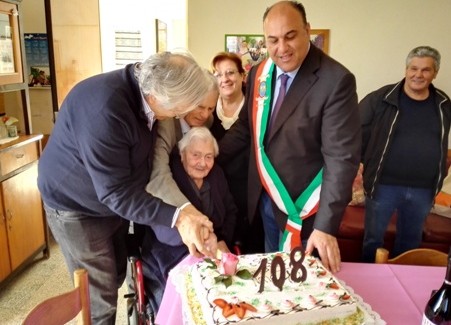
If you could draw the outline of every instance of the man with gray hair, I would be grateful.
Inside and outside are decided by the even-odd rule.
[[[365,229],[362,258],[366,262],[374,262],[376,249],[384,246],[384,235],[393,213],[397,211],[396,237],[392,255],[396,256],[406,251],[420,246],[424,221],[430,210],[435,196],[439,191],[447,173],[446,162],[451,114],[451,105],[449,97],[442,91],[434,87],[432,82],[437,76],[440,65],[440,55],[437,50],[428,46],[421,46],[413,49],[407,56],[406,63],[405,78],[396,84],[387,85],[369,94],[360,102],[361,120],[363,139],[362,148],[363,178],[365,193]]]
[[[192,206],[182,207],[172,206],[146,192],[145,187],[151,174],[157,121],[182,115],[197,107],[211,87],[211,82],[205,69],[201,68],[189,54],[165,52],[153,55],[142,63],[131,64],[122,69],[94,76],[83,81],[74,87],[64,100],[50,139],[39,161],[38,185],[42,196],[48,224],[64,255],[70,274],[77,268],[86,268],[89,275],[92,318],[93,324],[113,324],[115,320],[118,291],[125,277],[127,260],[125,237],[128,231],[129,221],[149,226],[160,225],[177,228],[184,243],[193,255],[211,254],[205,247],[204,242],[213,230],[212,222]]]

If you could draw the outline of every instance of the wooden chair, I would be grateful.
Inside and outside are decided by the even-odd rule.
[[[434,266],[447,266],[447,262],[448,258],[447,254],[437,250],[423,248],[413,249],[391,259],[389,259],[389,252],[384,248],[377,248],[375,262],[383,264],[402,264],[411,265]]]
[[[45,300],[37,305],[27,316],[22,325],[62,325],[74,319],[78,314],[77,324],[87,325],[91,325],[90,299],[89,294],[89,285],[88,274],[85,269],[78,269],[74,271],[74,284],[75,288],[71,291]]]

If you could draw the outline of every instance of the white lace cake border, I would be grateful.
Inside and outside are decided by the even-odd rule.
[[[361,308],[365,315],[364,323],[361,325],[385,325],[387,324],[380,316],[376,311],[374,311],[370,305],[364,301],[362,297],[354,292],[353,288],[347,285],[344,281],[339,279],[339,281],[346,289],[350,294],[356,300],[359,307]],[[190,266],[184,265],[185,266],[180,266],[171,270],[171,276],[172,282],[177,292],[182,298],[185,297],[184,282],[185,275],[189,270]],[[182,314],[183,324],[186,325],[188,324],[188,319],[192,319],[190,315],[185,314],[191,312],[182,307]]]

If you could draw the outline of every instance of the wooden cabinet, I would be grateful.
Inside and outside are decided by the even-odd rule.
[[[36,256],[41,253],[48,257],[48,238],[47,231],[40,194],[37,187],[37,165],[41,146],[40,141],[43,135],[25,135],[16,140],[0,146],[0,221],[0,282],[24,266]]]
[[[37,166],[42,147],[41,143],[42,135],[32,135],[28,85],[25,81],[25,55],[21,22],[21,0],[0,0],[0,49],[3,60],[0,60],[0,112],[18,118],[21,132],[17,139],[0,139],[0,263],[0,286],[23,268],[39,254],[43,253],[46,258],[48,255],[48,233],[43,211],[42,201],[37,186]]]

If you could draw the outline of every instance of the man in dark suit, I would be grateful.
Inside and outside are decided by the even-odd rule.
[[[247,145],[251,147],[249,171],[248,209],[250,221],[260,211],[265,231],[265,251],[288,250],[303,243],[307,254],[316,249],[324,265],[334,272],[339,270],[340,254],[336,236],[344,210],[351,198],[351,186],[357,171],[360,157],[361,136],[355,78],[347,69],[310,43],[310,28],[303,5],[294,1],[281,1],[268,8],[262,18],[267,48],[270,58],[252,69],[247,82],[246,102],[247,110],[242,110],[239,121],[233,126],[220,144],[220,160],[226,160]],[[287,92],[276,115],[273,111],[280,93]],[[281,87],[283,77],[287,83]]]

